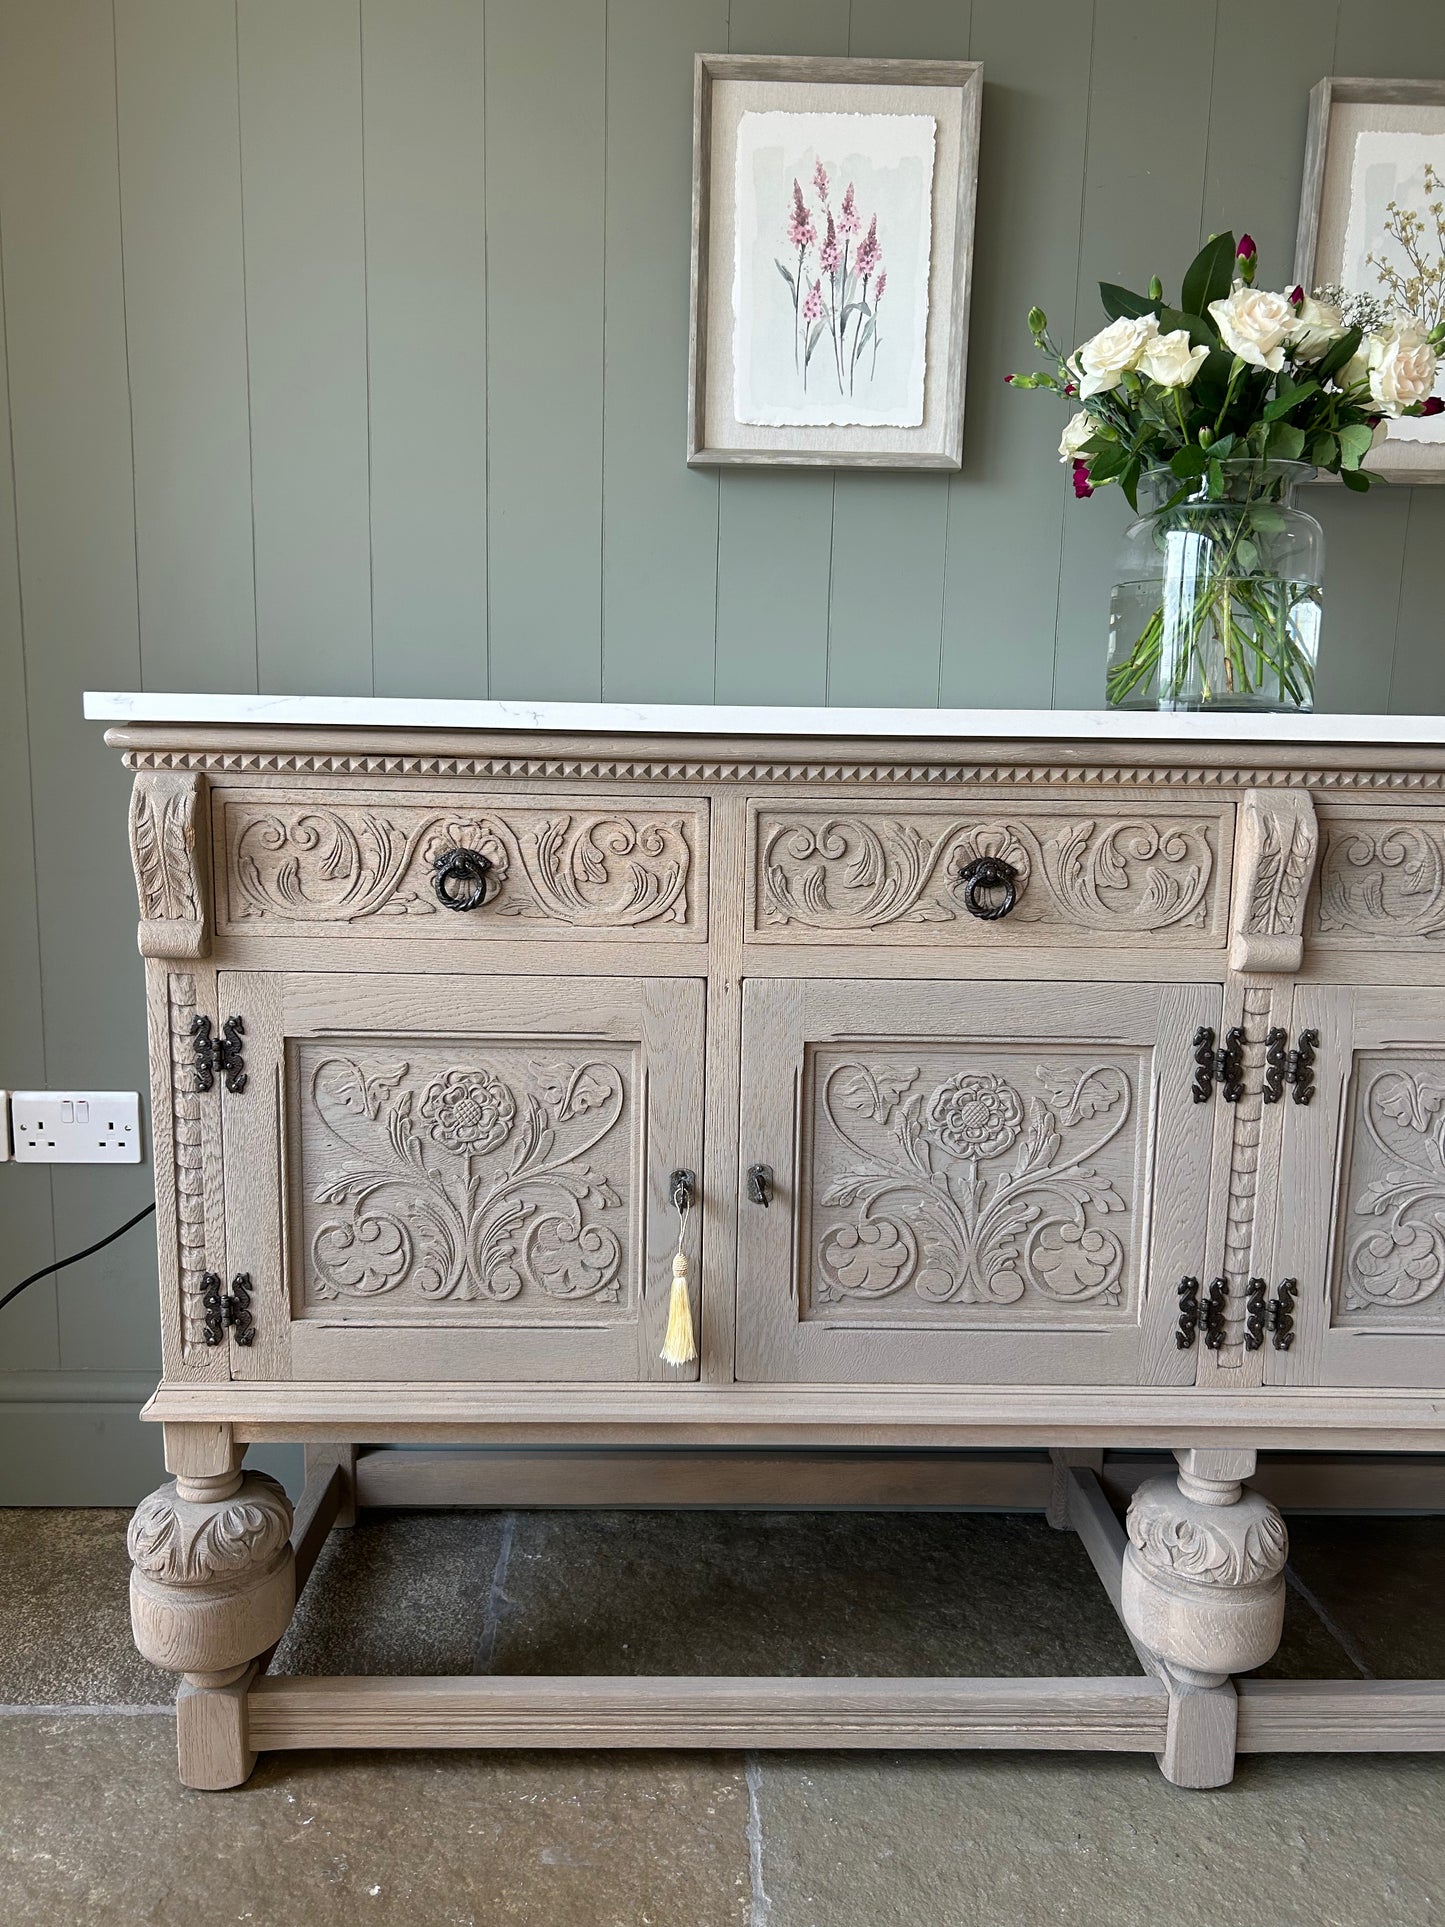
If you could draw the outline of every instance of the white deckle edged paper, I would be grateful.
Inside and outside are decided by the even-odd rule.
[[[1399,130],[1366,130],[1356,136],[1352,159],[1347,222],[1340,279],[1347,291],[1377,295],[1389,302],[1389,289],[1382,281],[1378,263],[1383,261],[1409,279],[1418,266],[1388,229],[1391,203],[1426,217],[1425,241],[1433,239],[1434,220],[1427,210],[1432,197],[1425,189],[1425,164],[1432,163],[1436,176],[1445,176],[1445,134],[1416,133]],[[1390,442],[1445,444],[1445,416],[1392,418],[1388,430]],[[1430,328],[1440,316],[1433,310],[1418,317]],[[1427,260],[1439,252],[1428,244],[1422,250]]]
[[[749,425],[877,426],[916,427],[923,423],[936,122],[927,115],[749,112],[741,115],[737,140],[734,317],[734,414]],[[826,234],[831,212],[837,259],[830,268]],[[798,223],[796,193],[802,196],[804,220]]]

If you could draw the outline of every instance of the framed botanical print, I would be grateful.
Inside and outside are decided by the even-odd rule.
[[[1294,279],[1310,293],[1327,288],[1351,321],[1371,329],[1391,314],[1410,313],[1429,331],[1445,321],[1445,82],[1336,78],[1322,79],[1312,91]],[[1367,467],[1389,479],[1406,483],[1445,482],[1445,415],[1392,419],[1387,440],[1367,458]]]
[[[980,63],[698,55],[695,67],[692,260],[687,461],[697,466],[747,464],[957,469],[961,464],[966,353],[982,84]]]

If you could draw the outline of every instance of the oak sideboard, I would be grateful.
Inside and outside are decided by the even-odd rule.
[[[1248,1680],[1280,1639],[1287,1537],[1276,1508],[1248,1485],[1259,1448],[1438,1451],[1445,1432],[1445,726],[1430,719],[1141,717],[1059,712],[826,712],[106,695],[87,699],[134,775],[130,828],[147,988],[164,1377],[145,1415],[163,1425],[170,1482],[141,1505],[131,1528],[133,1620],[141,1652],[178,1673],[181,1776],[192,1786],[237,1785],[261,1749],[322,1745],[1078,1746],[1153,1752],[1180,1785],[1222,1784],[1238,1751],[1445,1747],[1441,1683]],[[276,1678],[265,1666],[327,1532],[355,1515],[358,1446],[464,1444],[1049,1447],[1056,1465],[1052,1519],[1079,1531],[1140,1658],[1123,1679]],[[1178,1473],[1143,1483],[1121,1528],[1094,1474],[1107,1446],[1171,1449]],[[263,1439],[307,1446],[307,1489],[296,1507],[242,1456]]]

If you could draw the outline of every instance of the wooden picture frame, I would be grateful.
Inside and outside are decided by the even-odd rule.
[[[1327,76],[1311,92],[1293,279],[1308,292],[1323,284],[1348,284],[1344,261],[1351,192],[1351,161],[1356,137],[1363,132],[1445,134],[1445,80],[1399,80]],[[1393,482],[1418,485],[1445,482],[1445,432],[1438,441],[1407,441],[1392,431],[1392,437],[1368,457],[1368,468]],[[1350,293],[1378,292],[1350,286]]]
[[[955,470],[961,467],[966,362],[983,71],[979,62],[702,55],[695,60],[688,432],[689,466],[804,466]],[[934,129],[925,304],[916,274],[913,303],[900,319],[924,336],[913,357],[914,400],[892,404],[900,415],[921,406],[919,421],[841,423],[744,421],[737,417],[735,279],[738,263],[736,170],[741,117],[767,111],[932,118]],[[795,345],[802,274],[793,279],[779,267],[793,299]],[[779,235],[783,232],[786,203],[779,203]],[[852,411],[851,387],[841,411]],[[921,405],[916,398],[921,364]]]

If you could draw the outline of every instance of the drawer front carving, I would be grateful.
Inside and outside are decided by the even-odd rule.
[[[1428,950],[1445,945],[1445,812],[1435,810],[1404,813],[1321,811],[1322,847],[1312,926],[1312,940],[1331,947],[1353,947],[1385,940],[1392,945]]]
[[[430,806],[384,795],[287,795],[222,792],[215,800],[218,924],[223,933],[315,934],[322,929],[340,934],[434,938],[568,938],[634,936],[648,940],[701,941],[706,937],[706,805],[689,800],[471,797]],[[456,850],[479,858],[480,902],[466,911],[438,899],[436,867]]]
[[[1349,1103],[1346,1162],[1340,1189],[1332,1323],[1338,1326],[1383,1331],[1424,1327],[1445,1333],[1445,1138],[1445,1056],[1415,1051],[1405,1060],[1399,1052],[1360,1052],[1354,1062]]]
[[[751,812],[750,936],[756,941],[794,943],[878,941],[892,944],[1137,943],[1144,940],[1217,948],[1224,943],[1233,819],[1230,807],[1092,811],[996,804],[948,808],[893,803],[851,807],[820,798],[807,804],[756,804]],[[975,894],[971,911],[966,869],[990,858],[1012,870],[1015,901],[1004,918],[978,915],[1002,899]]]

